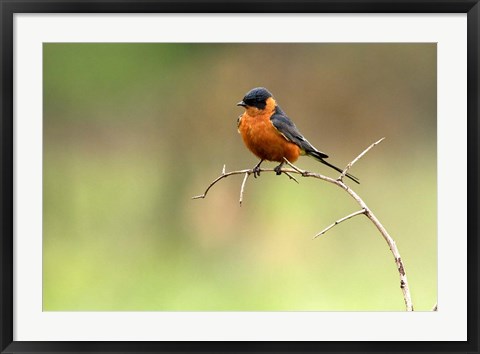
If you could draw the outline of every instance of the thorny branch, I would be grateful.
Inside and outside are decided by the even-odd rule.
[[[372,144],[347,165],[339,177],[335,179],[316,173],[302,170],[295,166],[285,159],[285,161],[290,168],[282,168],[281,171],[291,179],[298,183],[298,181],[291,175],[297,174],[303,177],[310,177],[320,179],[335,185],[344,190],[360,205],[361,209],[338,220],[317,234],[314,238],[324,234],[332,228],[342,222],[361,214],[365,215],[376,227],[388,245],[393,255],[400,278],[400,287],[402,291],[407,312],[408,311],[413,311],[413,306],[404,265],[403,261],[401,257],[395,242],[378,219],[359,196],[347,185],[343,182],[343,178],[351,167],[371,149],[385,139],[383,138]],[[243,196],[246,182],[251,173],[253,175],[253,169],[246,169],[237,171],[225,172],[225,167],[223,165],[222,174],[218,177],[210,184],[202,195],[195,196],[191,199],[196,199],[205,198],[209,190],[218,182],[224,178],[234,175],[245,175],[241,185],[240,196],[240,206],[243,200]],[[274,169],[260,169],[261,172],[275,172]]]
[[[227,173],[225,172],[226,166],[224,165],[222,169],[222,174],[213,181],[211,183],[207,188],[203,194],[192,197],[192,199],[204,199],[211,188],[218,182],[224,178],[234,175],[244,174],[245,175],[241,185],[239,202],[241,206],[242,204],[244,191],[246,182],[249,176],[254,173],[253,169],[248,169],[233,171]],[[292,180],[299,184],[297,179],[289,173],[289,171],[282,169],[282,173],[283,173]],[[260,169],[261,172],[275,172],[274,169]]]

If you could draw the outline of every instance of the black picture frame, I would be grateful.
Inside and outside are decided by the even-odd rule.
[[[202,352],[345,352],[367,353],[371,352],[478,353],[479,319],[478,293],[478,254],[478,200],[479,102],[480,98],[479,85],[480,79],[479,66],[480,0],[412,0],[408,1],[390,0],[246,0],[242,1],[212,0],[207,1],[179,0],[164,1],[160,0],[77,1],[55,0],[25,1],[0,0],[1,31],[1,155],[1,203],[0,322],[0,353],[35,353],[76,352],[87,353]],[[14,179],[13,170],[14,162],[13,77],[13,16],[17,13],[187,13],[410,13],[467,13],[468,72],[468,215],[468,340],[464,342],[269,342],[113,342],[106,341],[76,342],[47,341],[29,342],[13,341],[14,318],[13,313],[13,239],[15,231],[13,227],[13,207],[15,202],[13,193]]]

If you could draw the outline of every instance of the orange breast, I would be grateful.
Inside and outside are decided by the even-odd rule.
[[[267,114],[260,114],[252,116],[246,111],[242,116],[239,127],[239,131],[245,144],[258,158],[271,161],[283,162],[285,157],[288,161],[293,162],[297,160],[300,154],[300,148],[295,144],[287,140],[275,129],[270,120],[271,113]]]

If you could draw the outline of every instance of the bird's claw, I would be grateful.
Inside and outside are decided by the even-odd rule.
[[[260,171],[261,173],[260,165],[259,167],[258,165],[254,167],[253,170],[253,174],[254,178],[257,178],[257,176],[260,176]]]
[[[281,175],[282,171],[281,172],[282,165],[279,165],[275,167],[274,170],[276,174],[277,175]]]

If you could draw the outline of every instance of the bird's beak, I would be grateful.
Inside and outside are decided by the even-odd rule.
[[[235,105],[245,107],[247,106],[245,102],[243,100],[239,102]]]

